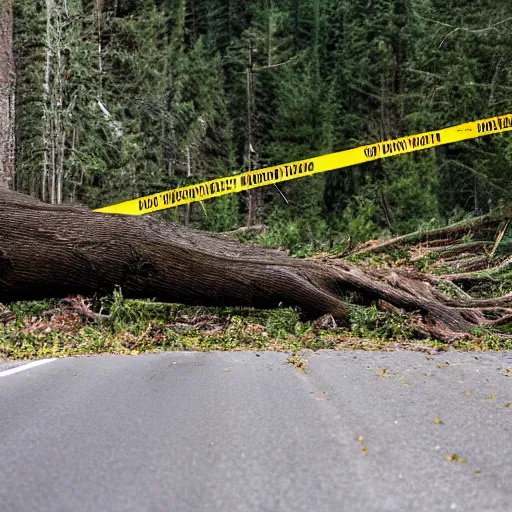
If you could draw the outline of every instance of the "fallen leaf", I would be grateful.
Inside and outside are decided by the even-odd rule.
[[[368,452],[367,448],[365,447],[367,446],[363,446],[362,449],[363,453],[367,454]]]
[[[435,424],[443,424],[443,423],[439,418],[435,418],[434,421]]]
[[[378,375],[382,377],[385,376],[386,376],[387,372],[387,369],[383,369],[381,373],[379,374]]]
[[[472,395],[472,393],[470,392],[466,392],[465,395],[466,396],[468,397]]]
[[[494,394],[491,394],[490,397],[491,400],[495,400],[496,398]]]
[[[512,407],[512,403],[508,402],[510,403],[505,403],[505,407],[509,408]]]
[[[445,460],[452,462],[454,461],[462,463],[466,463],[468,461],[465,459],[460,457],[456,454],[454,454],[450,456],[445,456]]]
[[[364,441],[364,437],[362,436],[360,436],[356,438],[356,440],[362,443]]]

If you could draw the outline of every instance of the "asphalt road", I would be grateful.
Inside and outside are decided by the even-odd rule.
[[[306,511],[310,512],[439,511],[511,512],[512,508],[512,405],[512,374],[511,352],[478,354],[448,352],[433,356],[409,352],[382,353],[326,352],[306,354],[305,372],[286,362],[287,353],[169,353],[131,357],[113,356],[62,359],[0,378],[0,508],[1,512],[74,511],[224,511]]]

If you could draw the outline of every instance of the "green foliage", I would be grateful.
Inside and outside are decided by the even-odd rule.
[[[45,312],[54,309],[57,305],[58,301],[54,300],[45,300],[43,301],[23,301],[12,303],[10,304],[9,308],[14,315],[19,319],[26,317],[30,318],[39,316]]]
[[[56,301],[22,302],[8,305],[8,319],[0,324],[0,356],[14,359],[94,353],[135,353],[154,350],[239,350],[243,348],[255,350],[283,350],[308,348],[321,348],[325,346],[319,335],[312,332],[311,324],[300,322],[297,310],[286,308],[271,310],[256,310],[249,308],[200,308],[138,300],[126,300],[118,289],[112,296],[104,297],[95,304],[89,303],[89,315],[85,316]]]
[[[285,212],[276,210],[274,215],[270,216],[268,222],[268,227],[265,234],[255,239],[260,246],[272,248],[280,248],[288,250],[292,256],[303,257],[309,256],[317,251],[322,247],[326,246],[331,234],[327,223],[319,217],[306,218],[302,217],[291,218],[290,212]]]
[[[411,320],[406,316],[401,316],[378,311],[375,305],[369,307],[353,306],[351,310],[351,329],[353,334],[360,337],[384,340],[409,340],[413,339],[413,333],[409,324]]]
[[[377,225],[375,221],[376,210],[375,203],[369,199],[361,196],[353,196],[350,200],[343,214],[343,221],[346,231],[353,239],[356,243],[370,239],[377,231]]]
[[[232,195],[226,195],[218,198],[205,204],[201,204],[203,215],[201,222],[201,228],[208,231],[219,232],[224,232],[236,229],[239,225],[240,221],[240,217],[238,211],[238,199]]]
[[[479,328],[474,330],[472,334],[475,338],[472,343],[473,346],[481,350],[512,350],[512,339],[504,337],[503,335],[486,328]]]
[[[380,205],[385,211],[386,219],[392,231],[401,234],[415,231],[423,225],[439,218],[439,211],[437,201],[437,173],[434,152],[417,154],[397,159],[389,159],[382,163],[388,177],[382,189]]]
[[[100,311],[107,316],[103,323],[106,326],[111,328],[114,332],[124,330],[138,334],[146,329],[149,323],[154,321],[163,322],[172,319],[175,313],[173,305],[165,303],[157,303],[152,301],[142,300],[127,300],[123,297],[121,289],[116,289],[112,296],[103,297],[100,301]]]

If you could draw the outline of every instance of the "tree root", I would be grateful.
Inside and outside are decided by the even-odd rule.
[[[477,230],[485,234],[488,232],[494,232],[503,220],[501,217],[497,218],[491,215],[488,215],[480,217],[468,219],[446,227],[429,230],[420,230],[409,234],[403,235],[378,243],[364,244],[350,253],[350,256],[356,256],[360,257],[375,253],[386,251],[400,245],[409,244],[437,244],[439,239],[448,237],[451,242],[456,241],[460,236]]]
[[[445,274],[440,277],[442,277],[456,283],[470,282],[472,283],[484,281],[500,282],[495,277],[500,274],[503,270],[507,270],[510,266],[512,271],[512,257],[509,257],[499,264],[487,269],[471,272],[449,274]]]

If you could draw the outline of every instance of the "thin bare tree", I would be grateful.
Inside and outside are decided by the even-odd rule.
[[[59,0],[46,0],[46,54],[45,75],[43,88],[44,122],[43,138],[44,154],[42,188],[41,198],[53,204],[61,204],[63,199],[63,191],[66,135],[64,124],[63,85],[64,65],[62,56],[64,32],[64,19],[67,15],[67,3]]]
[[[0,5],[0,187],[5,187],[14,177],[14,162],[15,140],[14,135],[15,70],[13,52],[13,4],[12,0],[3,0]]]

